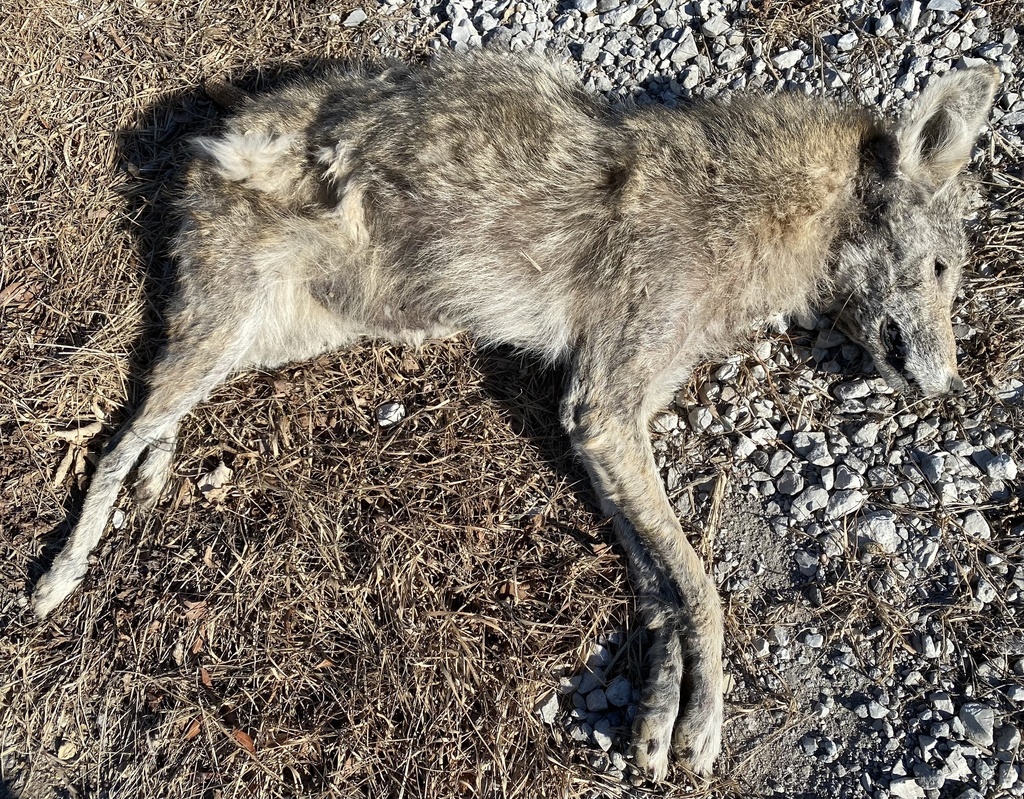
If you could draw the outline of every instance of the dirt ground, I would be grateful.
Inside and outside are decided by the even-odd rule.
[[[0,719],[0,798],[11,797],[527,797],[756,795],[789,767],[800,711],[809,699],[761,689],[745,651],[757,625],[798,624],[807,607],[793,583],[788,542],[773,541],[760,508],[731,488],[697,513],[697,542],[711,561],[726,546],[770,565],[756,592],[729,603],[731,669],[736,676],[722,775],[697,787],[684,778],[659,788],[630,787],[594,772],[583,750],[536,718],[533,705],[565,674],[577,673],[594,643],[613,630],[627,635],[620,669],[638,684],[643,663],[623,558],[556,426],[560,376],[507,352],[479,353],[461,339],[415,351],[369,345],[275,372],[237,376],[183,423],[170,496],[150,515],[137,514],[125,497],[83,587],[43,625],[32,619],[24,598],[68,537],[98,452],[136,404],[161,332],[160,315],[174,272],[167,255],[168,203],[189,136],[211,128],[219,117],[202,84],[228,80],[254,89],[330,58],[360,59],[384,49],[411,60],[426,56],[429,31],[399,39],[392,15],[349,30],[330,20],[352,7],[287,1],[263,4],[27,0],[0,17],[0,105],[8,110],[0,147],[4,231],[0,236]],[[373,410],[387,400],[406,404],[404,423],[382,430]],[[224,485],[203,491],[199,483],[222,465],[232,470]],[[709,479],[730,473],[724,461],[701,466]],[[776,616],[759,617],[769,593]]]

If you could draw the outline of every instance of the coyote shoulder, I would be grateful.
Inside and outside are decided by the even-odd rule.
[[[483,345],[505,343],[566,367],[569,377],[560,415],[627,555],[642,617],[651,631],[650,670],[633,731],[635,765],[651,779],[664,779],[673,750],[692,771],[708,774],[719,752],[723,714],[722,613],[715,587],[685,536],[661,485],[648,438],[648,421],[700,361],[727,352],[739,333],[765,314],[833,310],[840,325],[870,352],[880,373],[896,388],[934,395],[961,391],[950,317],[965,250],[961,173],[992,102],[999,74],[990,68],[957,71],[933,80],[898,123],[879,119],[864,109],[796,96],[736,96],[731,102],[680,109],[618,110],[584,91],[568,69],[541,58],[513,59],[484,52],[461,59],[445,57],[424,68],[394,68],[372,75],[340,71],[248,100],[219,135],[198,139],[178,206],[183,220],[174,242],[179,282],[168,312],[168,343],[153,368],[149,396],[101,460],[72,538],[34,590],[34,611],[44,618],[80,584],[126,476],[138,462],[137,498],[155,503],[168,477],[179,421],[232,372],[304,359],[364,337],[414,342],[466,331]]]

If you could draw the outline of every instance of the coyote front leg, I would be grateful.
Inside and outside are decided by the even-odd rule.
[[[622,405],[622,396],[585,383],[576,375],[564,400],[563,419],[578,454],[583,458],[606,513],[613,518],[615,530],[628,556],[640,612],[654,639],[650,652],[650,673],[633,730],[635,763],[650,779],[661,780],[667,775],[669,750],[673,748],[686,767],[701,775],[709,774],[720,749],[723,713],[722,612],[716,589],[686,538],[666,496],[654,460],[642,402],[631,409]],[[692,690],[680,715],[680,694],[684,665],[691,673]]]

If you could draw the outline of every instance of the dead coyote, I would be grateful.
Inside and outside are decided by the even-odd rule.
[[[484,52],[461,60],[445,56],[426,68],[392,68],[374,76],[340,72],[251,99],[218,136],[198,139],[179,207],[183,221],[174,243],[180,281],[168,314],[169,340],[151,375],[149,396],[101,461],[73,536],[34,591],[34,612],[44,618],[80,584],[124,480],[142,455],[135,495],[145,504],[156,502],[167,480],[179,421],[232,372],[302,360],[366,337],[416,343],[466,330],[482,344],[508,343],[569,369],[561,420],[589,473],[628,557],[643,619],[651,632],[650,674],[633,730],[635,764],[650,779],[664,779],[672,750],[691,771],[708,774],[719,751],[723,716],[722,613],[714,585],[682,531],[660,483],[646,424],[701,360],[721,355],[761,316],[831,308],[893,386],[935,396],[961,390],[949,313],[965,256],[963,192],[957,179],[988,112],[999,77],[994,69],[963,70],[933,80],[898,125],[880,121],[864,110],[796,96],[750,97],[682,110],[619,111],[584,91],[569,70],[542,58],[512,59]],[[693,690],[680,697],[684,667]]]

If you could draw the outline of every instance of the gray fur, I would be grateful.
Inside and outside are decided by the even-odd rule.
[[[936,395],[959,389],[949,311],[965,253],[959,175],[992,101],[998,74],[989,68],[956,72],[933,82],[900,124],[884,123],[861,109],[795,96],[737,97],[730,104],[620,112],[584,92],[569,71],[540,58],[510,60],[484,52],[464,59],[443,58],[426,69],[395,68],[374,76],[343,72],[293,85],[249,102],[219,136],[199,140],[179,207],[184,220],[175,240],[180,282],[169,312],[169,344],[154,368],[149,397],[101,462],[74,535],[34,591],[35,612],[43,618],[80,583],[126,475],[142,455],[137,494],[154,503],[167,480],[178,422],[232,371],[299,361],[367,336],[416,343],[465,329],[483,344],[507,343],[567,367],[571,378],[562,405],[562,422],[590,475],[628,557],[643,619],[652,631],[651,672],[634,729],[634,762],[651,779],[664,779],[673,748],[694,772],[708,774],[719,751],[723,713],[722,612],[715,588],[668,504],[649,445],[647,423],[699,361],[724,353],[761,316],[831,307],[893,385]],[[694,690],[679,695],[685,667]]]

